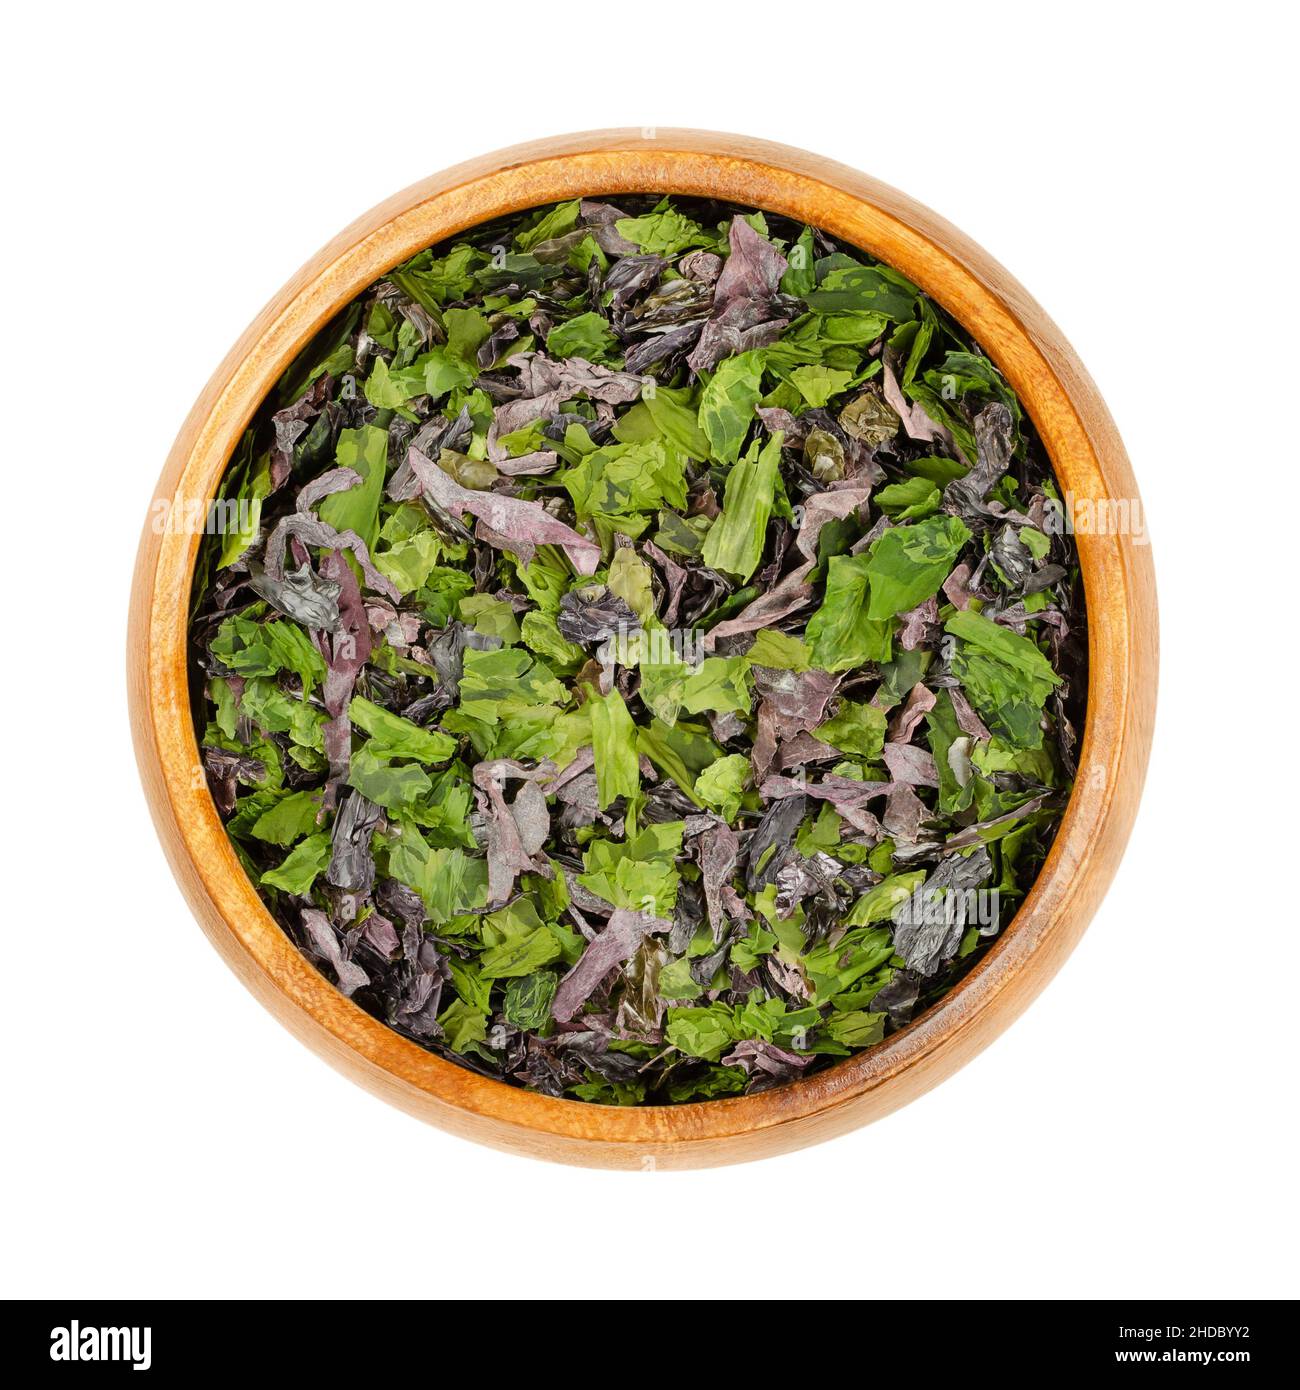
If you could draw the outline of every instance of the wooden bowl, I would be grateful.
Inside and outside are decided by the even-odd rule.
[[[420,1049],[348,1000],[299,953],[263,905],[235,856],[208,792],[191,721],[186,652],[191,580],[200,536],[146,526],[135,573],[129,632],[129,690],[136,752],[152,814],[175,875],[206,934],[239,977],[288,1028],[345,1074],[409,1113],[459,1134],[516,1152],[572,1163],[616,1168],[691,1167],[749,1160],[810,1144],[879,1118],[930,1089],[989,1044],[1042,990],[1079,939],[1115,872],[1135,815],[1148,757],[1156,697],[1157,627],[1154,574],[1149,549],[1127,534],[1077,534],[1089,619],[1089,691],[1078,778],[1049,858],[1015,918],[977,967],[927,1013],[879,1045],[809,1077],[758,1095],[663,1107],[616,1108],[543,1097],[473,1073]],[[164,468],[155,497],[206,509],[241,433],[283,370],[317,329],[380,276],[419,250],[480,222],[556,200],[637,192],[710,196],[804,220],[898,268],[967,328],[1005,374],[1038,429],[1063,489],[1088,502],[1138,503],[1136,485],[1119,435],[1096,389],[1058,329],[1013,278],[953,226],[896,191],[842,165],[784,146],[719,133],[645,129],[578,134],[522,145],[460,165],[401,192],[355,222],[308,262],[260,314],[225,359],[187,417]]]

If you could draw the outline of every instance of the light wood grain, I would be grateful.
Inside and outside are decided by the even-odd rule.
[[[266,910],[233,853],[204,782],[188,708],[185,626],[199,536],[155,533],[146,523],[131,598],[128,674],[133,734],[147,799],[173,871],[203,929],[237,975],[288,1028],[345,1074],[412,1114],[469,1138],[563,1163],[635,1169],[692,1167],[750,1160],[816,1142],[883,1116],[933,1087],[989,1044],[1041,991],[1078,941],[1112,878],[1130,832],[1146,770],[1156,699],[1158,625],[1151,551],[1127,535],[1078,535],[1091,631],[1088,718],[1077,783],[1048,862],[1016,917],[981,963],[939,1004],[884,1044],[804,1080],[760,1095],[672,1107],[609,1108],[543,1097],[467,1072],[400,1037],[339,994],[295,949]],[[1095,387],[1057,328],[1017,282],[974,243],[931,211],[859,172],[801,151],[737,136],[682,130],[622,130],[573,135],[519,146],[450,169],[398,194],[351,225],[305,265],[261,312],[221,365],[183,423],[154,497],[207,503],[240,435],[280,373],[315,331],[374,280],[418,250],[483,220],[559,199],[644,191],[713,196],[808,221],[897,267],[961,322],[1001,368],[1036,424],[1063,487],[1083,499],[1138,499],[1134,477],[1117,431]]]

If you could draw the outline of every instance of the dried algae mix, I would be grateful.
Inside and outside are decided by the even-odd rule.
[[[569,201],[475,229],[396,268],[327,325],[283,376],[230,461],[196,576],[191,650],[197,730],[213,797],[243,866],[286,933],[344,994],[403,1035],[462,1066],[551,1095],[604,1104],[677,1103],[751,1092],[794,1079],[881,1041],[950,988],[991,943],[1035,878],[1068,797],[1085,691],[1083,598],[1075,550],[1041,443],[1004,377],[967,335],[899,273],[809,227],[716,203],[633,195],[618,203]]]

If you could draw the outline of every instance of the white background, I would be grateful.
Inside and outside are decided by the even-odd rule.
[[[1284,5],[817,4],[782,6],[332,5],[20,6],[7,20],[3,113],[6,390],[3,506],[4,954],[0,1292],[10,1295],[497,1295],[548,1288],[548,1272],[597,1271],[608,1294],[823,1296],[1296,1296],[1296,1213],[1295,607],[1296,372],[1294,28]],[[1010,268],[1060,324],[1098,381],[1131,451],[1150,520],[1161,592],[1163,669],[1157,740],[1143,810],[1119,876],[1081,946],[1032,1010],[986,1053],[920,1102],[869,1129],[786,1158],[702,1173],[616,1174],[565,1169],[501,1155],[424,1127],[348,1084],[274,1022],[215,957],[174,887],[145,810],[128,739],[123,674],[128,575],[156,477],[184,412],[255,312],[322,242],[390,192],[461,159],[536,136],[611,125],[691,125],[769,137],[858,166],[941,211]]]

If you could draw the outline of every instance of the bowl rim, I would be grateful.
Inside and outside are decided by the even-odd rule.
[[[495,1146],[567,1162],[626,1168],[682,1167],[743,1160],[798,1147],[880,1117],[931,1088],[980,1051],[1029,1005],[1075,946],[1112,877],[1132,825],[1149,755],[1157,671],[1155,582],[1149,547],[1130,534],[1077,533],[1089,624],[1087,715],[1076,783],[1048,858],[1017,913],[982,960],[941,1001],[880,1044],[803,1079],[760,1094],[667,1106],[609,1107],[542,1096],[462,1068],[427,1052],[348,1000],[300,954],[261,901],[237,859],[208,791],[190,718],[186,637],[190,584],[201,536],[155,525],[159,504],[206,508],[248,421],[298,350],[346,303],[414,252],[497,216],[576,196],[602,198],[638,192],[709,196],[808,222],[898,268],[965,327],[1003,371],[1037,428],[1062,487],[1079,499],[1141,503],[1122,441],[1093,383],[1055,325],[1001,266],[955,228],[904,195],[850,168],[790,147],[725,133],[647,128],[576,133],[508,148],[438,173],[396,194],[351,224],[306,264],[259,314],[218,368],[185,420],[159,480],[137,558],[128,641],[128,687],[137,758],[151,811],[177,880],[206,933],[242,980],[296,1035],[361,1084],[422,1119]]]

